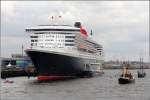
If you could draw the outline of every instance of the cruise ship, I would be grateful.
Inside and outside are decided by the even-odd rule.
[[[33,27],[25,28],[27,35],[28,33],[31,39],[31,46],[30,48],[25,50],[26,54],[29,56],[32,61],[34,66],[35,66],[37,73],[37,79],[42,81],[43,80],[51,80],[67,78],[76,77],[91,77],[93,76],[102,74],[102,65],[104,61],[103,54],[103,46],[90,39],[87,32],[82,26],[80,22],[75,22],[74,26],[68,25],[41,25]]]

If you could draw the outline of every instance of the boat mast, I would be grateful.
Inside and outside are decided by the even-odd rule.
[[[140,58],[140,68],[143,74],[143,58]]]

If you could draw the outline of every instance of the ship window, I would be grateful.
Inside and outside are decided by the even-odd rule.
[[[74,44],[65,44],[65,46],[74,46]]]
[[[60,33],[63,34],[73,34],[71,33]]]
[[[67,38],[75,38],[75,36],[64,36]]]
[[[38,38],[38,36],[29,36],[32,38]]]
[[[37,34],[45,34],[43,33],[34,33]]]
[[[48,39],[47,39],[44,41],[52,41]]]
[[[100,48],[98,49],[96,50],[103,50]]]
[[[65,40],[65,42],[74,42],[74,40]]]
[[[97,52],[103,52],[101,51],[97,50],[99,51]]]

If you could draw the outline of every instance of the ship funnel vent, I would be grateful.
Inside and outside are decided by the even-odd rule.
[[[82,27],[81,26],[81,22],[75,22],[74,26],[78,28]]]

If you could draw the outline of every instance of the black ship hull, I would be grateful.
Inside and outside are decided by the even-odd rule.
[[[136,80],[133,79],[130,79],[122,77],[121,76],[118,80],[119,84],[125,84],[132,83]]]
[[[89,70],[86,69],[85,70],[85,66],[91,67],[90,64],[91,63],[97,62],[98,63],[102,63],[102,61],[101,60],[93,59],[88,59],[79,57],[75,57],[61,54],[47,52],[35,50],[26,50],[27,55],[30,57],[37,71],[37,75],[39,76],[39,80],[45,79],[49,79],[58,78],[58,80],[60,76],[61,78],[68,77],[78,77],[91,76],[95,75],[95,72],[101,74],[101,72],[95,71],[91,71],[89,67]],[[49,76],[49,78],[48,78],[44,76]],[[86,73],[89,72],[88,74]]]

